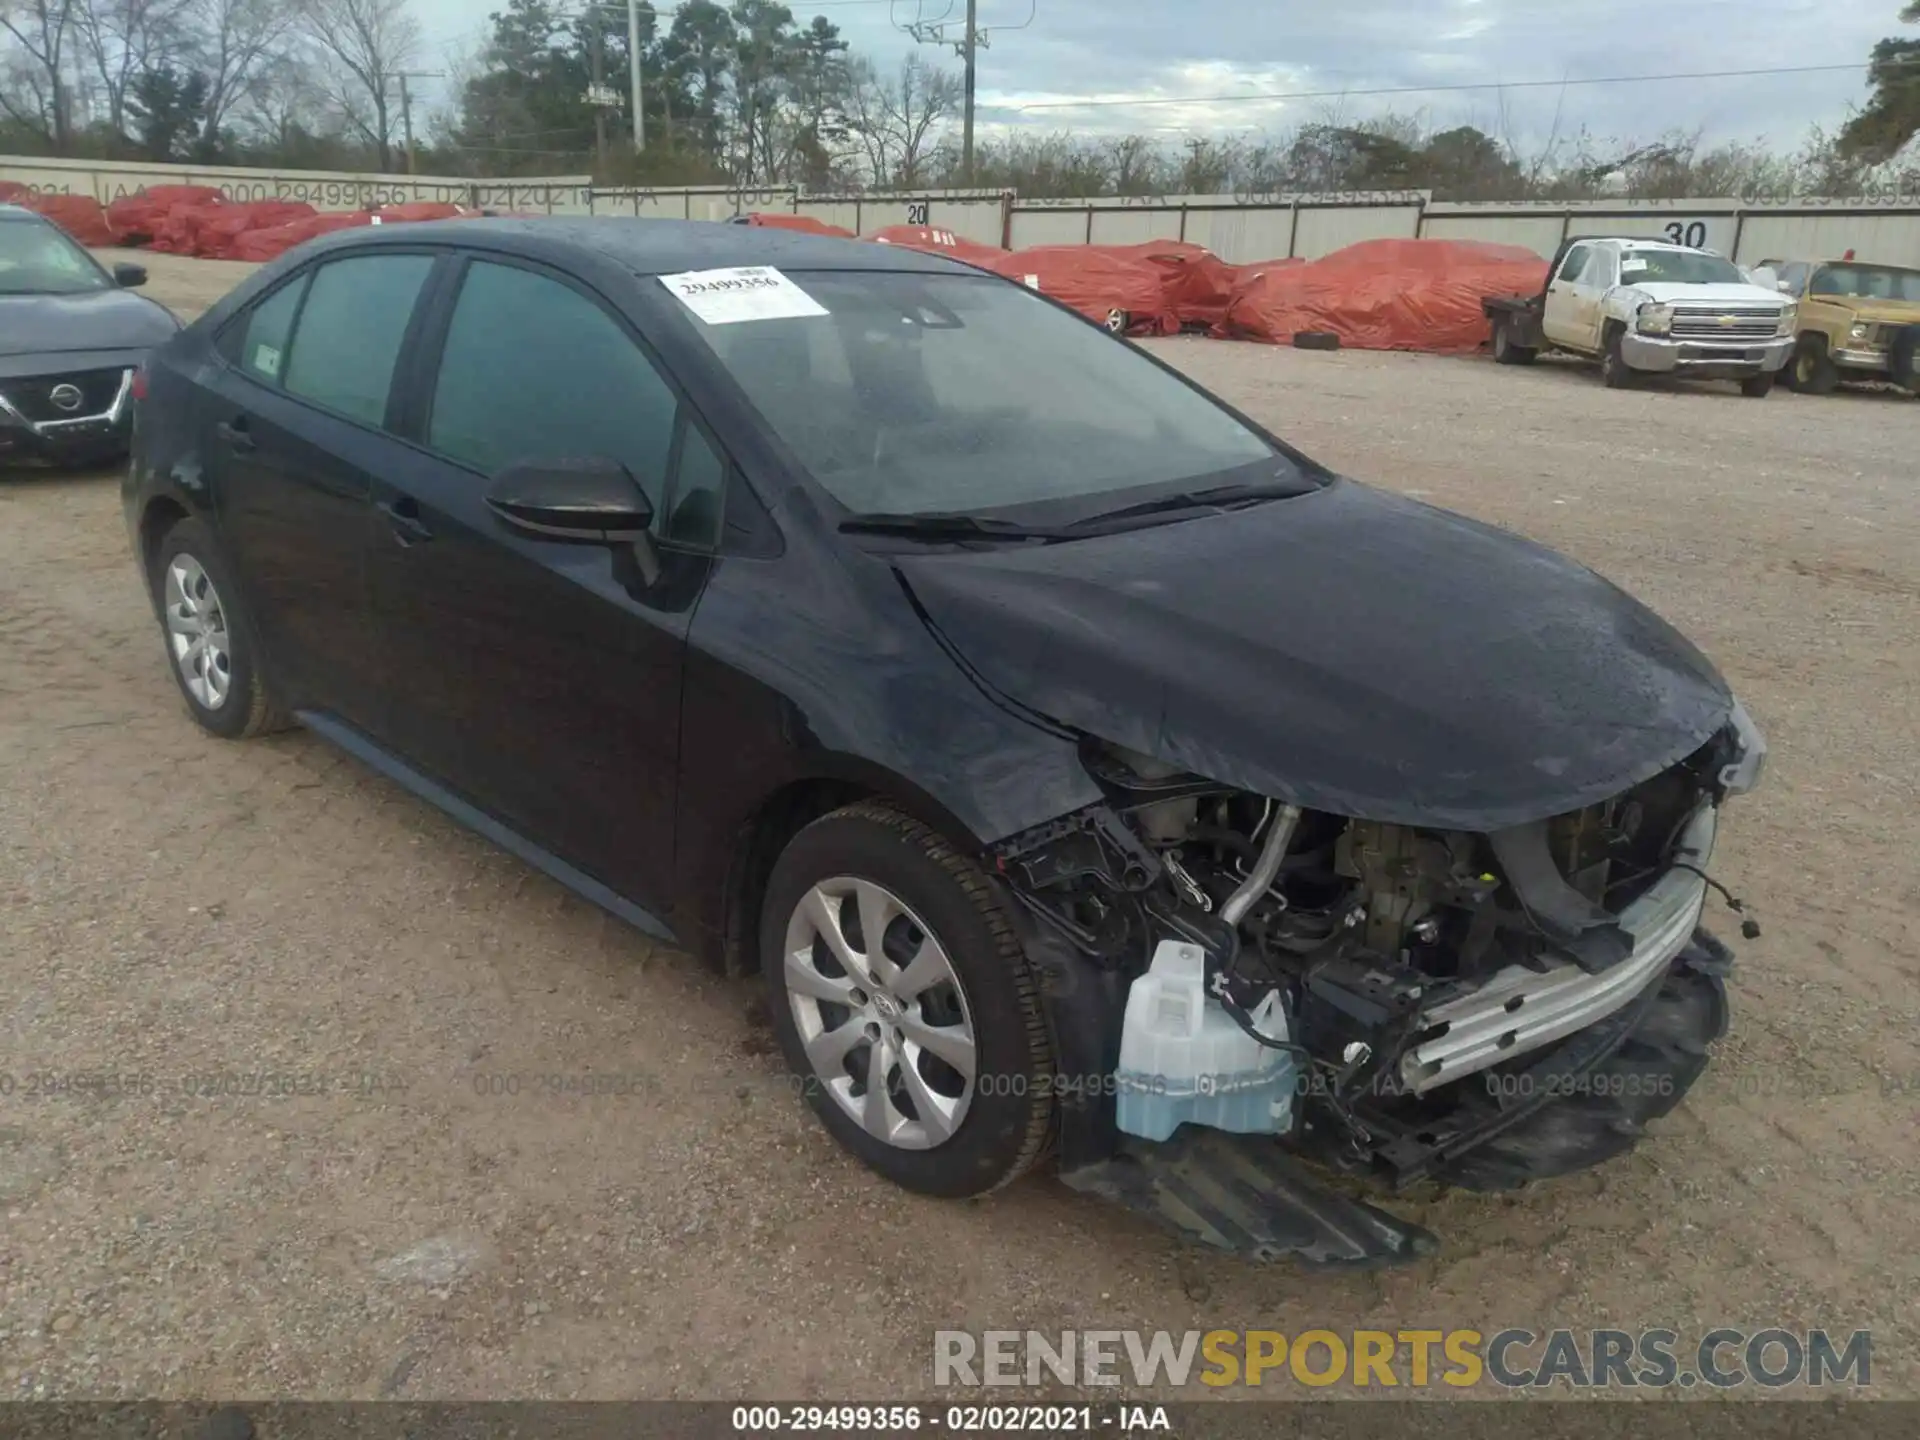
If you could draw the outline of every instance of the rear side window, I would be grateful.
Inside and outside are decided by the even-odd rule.
[[[384,422],[391,380],[413,307],[434,261],[430,255],[358,255],[327,263],[314,273],[288,357],[281,364],[281,379],[287,391],[376,428]]]
[[[239,330],[238,352],[233,357],[243,371],[264,383],[279,385],[293,321],[309,279],[303,275],[291,283],[285,285],[254,307]]]
[[[634,341],[612,317],[579,291],[548,276],[515,267],[475,261],[467,271],[452,316],[439,369],[427,437],[432,449],[488,475],[517,460],[603,457],[623,462],[659,510],[663,503],[677,407],[676,395]]]

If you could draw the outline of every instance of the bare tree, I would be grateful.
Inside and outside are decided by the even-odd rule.
[[[860,140],[874,185],[882,187],[910,188],[924,183],[923,171],[931,161],[936,129],[958,109],[962,93],[959,80],[951,73],[926,64],[917,54],[909,53],[893,80],[884,82],[870,62],[862,59],[849,64],[847,106],[849,128]]]
[[[93,0],[77,8],[75,22],[84,58],[97,75],[105,98],[107,123],[115,135],[127,134],[127,98],[140,76],[165,63],[181,46],[183,14],[190,0]]]
[[[408,0],[311,0],[304,15],[303,29],[321,53],[321,71],[328,97],[353,129],[377,149],[382,171],[393,170],[394,106],[400,74],[416,56],[422,39],[419,25],[408,9]]]
[[[222,126],[238,105],[255,93],[270,62],[284,55],[299,11],[284,0],[189,0],[183,18],[190,29],[191,42],[185,53],[191,66],[206,76],[207,86],[199,148],[207,155],[218,149]]]
[[[21,53],[10,70],[26,102],[12,94],[13,84],[0,85],[0,109],[39,134],[57,155],[67,153],[72,133],[73,99],[69,78],[78,0],[19,0],[0,7],[0,27],[13,37]]]

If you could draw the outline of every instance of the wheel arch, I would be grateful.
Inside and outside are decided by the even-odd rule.
[[[809,824],[841,808],[864,801],[883,802],[929,826],[963,854],[979,855],[983,843],[949,810],[920,787],[888,769],[851,756],[822,756],[808,774],[790,777],[764,794],[734,831],[721,883],[717,953],[708,956],[730,975],[754,974],[760,962],[755,952],[762,905],[773,866],[792,839]]]
[[[143,576],[151,576],[153,563],[164,537],[175,525],[191,517],[192,512],[175,497],[163,493],[149,498],[140,514],[138,528],[139,551]]]

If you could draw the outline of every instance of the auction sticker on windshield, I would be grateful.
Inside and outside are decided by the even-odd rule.
[[[821,316],[830,313],[778,269],[762,266],[695,271],[659,276],[660,282],[705,324],[718,325],[747,321]]]

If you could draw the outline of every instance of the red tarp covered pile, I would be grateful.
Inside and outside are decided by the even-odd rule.
[[[213,209],[199,218],[196,227],[196,246],[193,253],[204,258],[233,259],[232,248],[241,235],[311,217],[317,214],[314,207],[304,202],[273,200],[230,204]]]
[[[442,202],[413,201],[383,206],[377,212],[380,224],[422,222],[471,216],[478,214],[456,204]]]
[[[1485,243],[1411,239],[1366,241],[1311,262],[1242,267],[1225,319],[1215,334],[1283,344],[1302,331],[1332,332],[1348,347],[1453,353],[1471,352],[1486,340],[1488,328],[1480,303],[1487,296],[1537,292],[1545,283],[1547,262],[1526,248]]]
[[[29,187],[18,182],[0,180],[0,203],[19,203],[29,197],[32,193]]]
[[[877,243],[898,245],[917,250],[946,256],[955,260],[985,268],[992,268],[1011,253],[1001,248],[975,242],[938,227],[901,225],[883,228],[866,238]]]
[[[274,259],[307,240],[343,229],[372,224],[373,216],[369,210],[318,214],[267,228],[242,232],[228,246],[228,257],[236,260],[262,262]]]
[[[811,216],[778,212],[754,212],[747,215],[743,223],[752,226],[790,230],[806,233],[841,238],[857,238],[852,231],[828,224]]]
[[[176,207],[221,203],[224,197],[215,187],[191,185],[160,185],[112,201],[107,208],[108,222],[124,243],[136,245],[144,244],[154,239],[168,212]]]
[[[106,246],[118,243],[118,234],[109,222],[106,211],[92,196],[48,194],[26,196],[18,202],[25,208],[35,211],[55,223],[81,244],[91,246]]]
[[[186,256],[204,255],[201,239],[202,226],[222,217],[231,207],[218,197],[209,201],[177,203],[167,208],[155,226],[149,244],[157,252]]]
[[[1239,270],[1200,246],[1180,241],[1158,240],[1132,246],[1108,247],[1115,255],[1138,257],[1159,271],[1162,282],[1162,317],[1170,318],[1175,327],[1196,326],[1210,328],[1224,321]]]
[[[1076,245],[1034,247],[999,256],[989,267],[1040,291],[1099,323],[1112,326],[1117,312],[1131,332],[1172,333],[1179,328],[1168,308],[1161,269],[1129,248]]]

